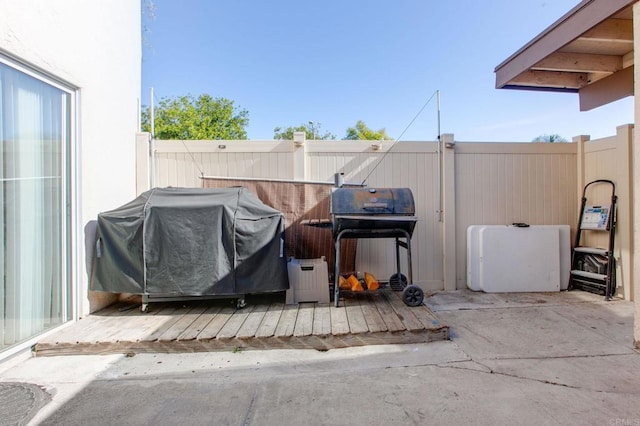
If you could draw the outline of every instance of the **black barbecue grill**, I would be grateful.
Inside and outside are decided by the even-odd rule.
[[[331,197],[331,205],[330,210],[335,249],[334,300],[336,308],[339,304],[340,290],[339,286],[340,262],[340,245],[342,238],[395,238],[396,246],[396,272],[389,280],[391,287],[395,289],[403,289],[403,302],[410,306],[418,306],[423,302],[424,294],[420,288],[412,284],[411,238],[417,221],[413,196],[410,188],[349,188],[341,187],[333,190]],[[400,263],[400,246],[407,250],[408,281],[401,272]]]

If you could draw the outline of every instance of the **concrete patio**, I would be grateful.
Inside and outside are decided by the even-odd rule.
[[[34,417],[30,424],[239,424],[271,425],[292,424],[584,424],[635,425],[640,423],[640,383],[636,374],[640,369],[640,355],[633,348],[633,303],[620,300],[605,303],[600,296],[582,292],[503,294],[484,294],[462,290],[434,295],[426,301],[435,314],[450,325],[451,340],[421,344],[371,346],[328,350],[258,350],[214,353],[65,356],[15,359],[0,366],[0,382],[35,383],[51,393],[51,400]]]

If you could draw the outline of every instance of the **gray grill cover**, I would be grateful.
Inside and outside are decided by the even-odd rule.
[[[124,206],[98,215],[98,230],[92,279],[92,288],[97,291],[157,295],[191,296],[244,294],[277,291],[289,289],[286,262],[283,254],[284,218],[282,213],[264,204],[252,193],[244,187],[220,189],[180,188],[157,188],[144,193]]]

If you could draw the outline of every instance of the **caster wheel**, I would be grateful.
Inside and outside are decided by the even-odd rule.
[[[238,298],[236,302],[236,307],[237,309],[241,309],[245,307],[246,305],[246,300],[243,298]]]
[[[414,285],[409,285],[404,289],[402,297],[403,300],[406,305],[413,307],[421,305],[424,299],[424,294],[423,290],[419,287]]]
[[[403,289],[408,283],[407,277],[403,274],[402,275],[401,273],[399,278],[397,273],[394,273],[389,279],[389,284],[392,290],[397,291],[399,291]]]
[[[147,313],[149,312],[149,308],[148,304],[142,304],[140,310],[143,313]]]

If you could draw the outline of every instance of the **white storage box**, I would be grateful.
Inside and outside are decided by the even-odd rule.
[[[467,231],[467,285],[472,290],[492,293],[501,292],[537,292],[566,290],[568,286],[571,254],[570,245],[570,225],[541,225],[525,227],[490,225],[471,225]]]
[[[286,293],[286,304],[294,304],[302,302],[309,302],[330,303],[328,275],[328,269],[326,259],[323,257],[318,259],[299,259],[291,258],[288,263],[288,273],[290,289]]]

